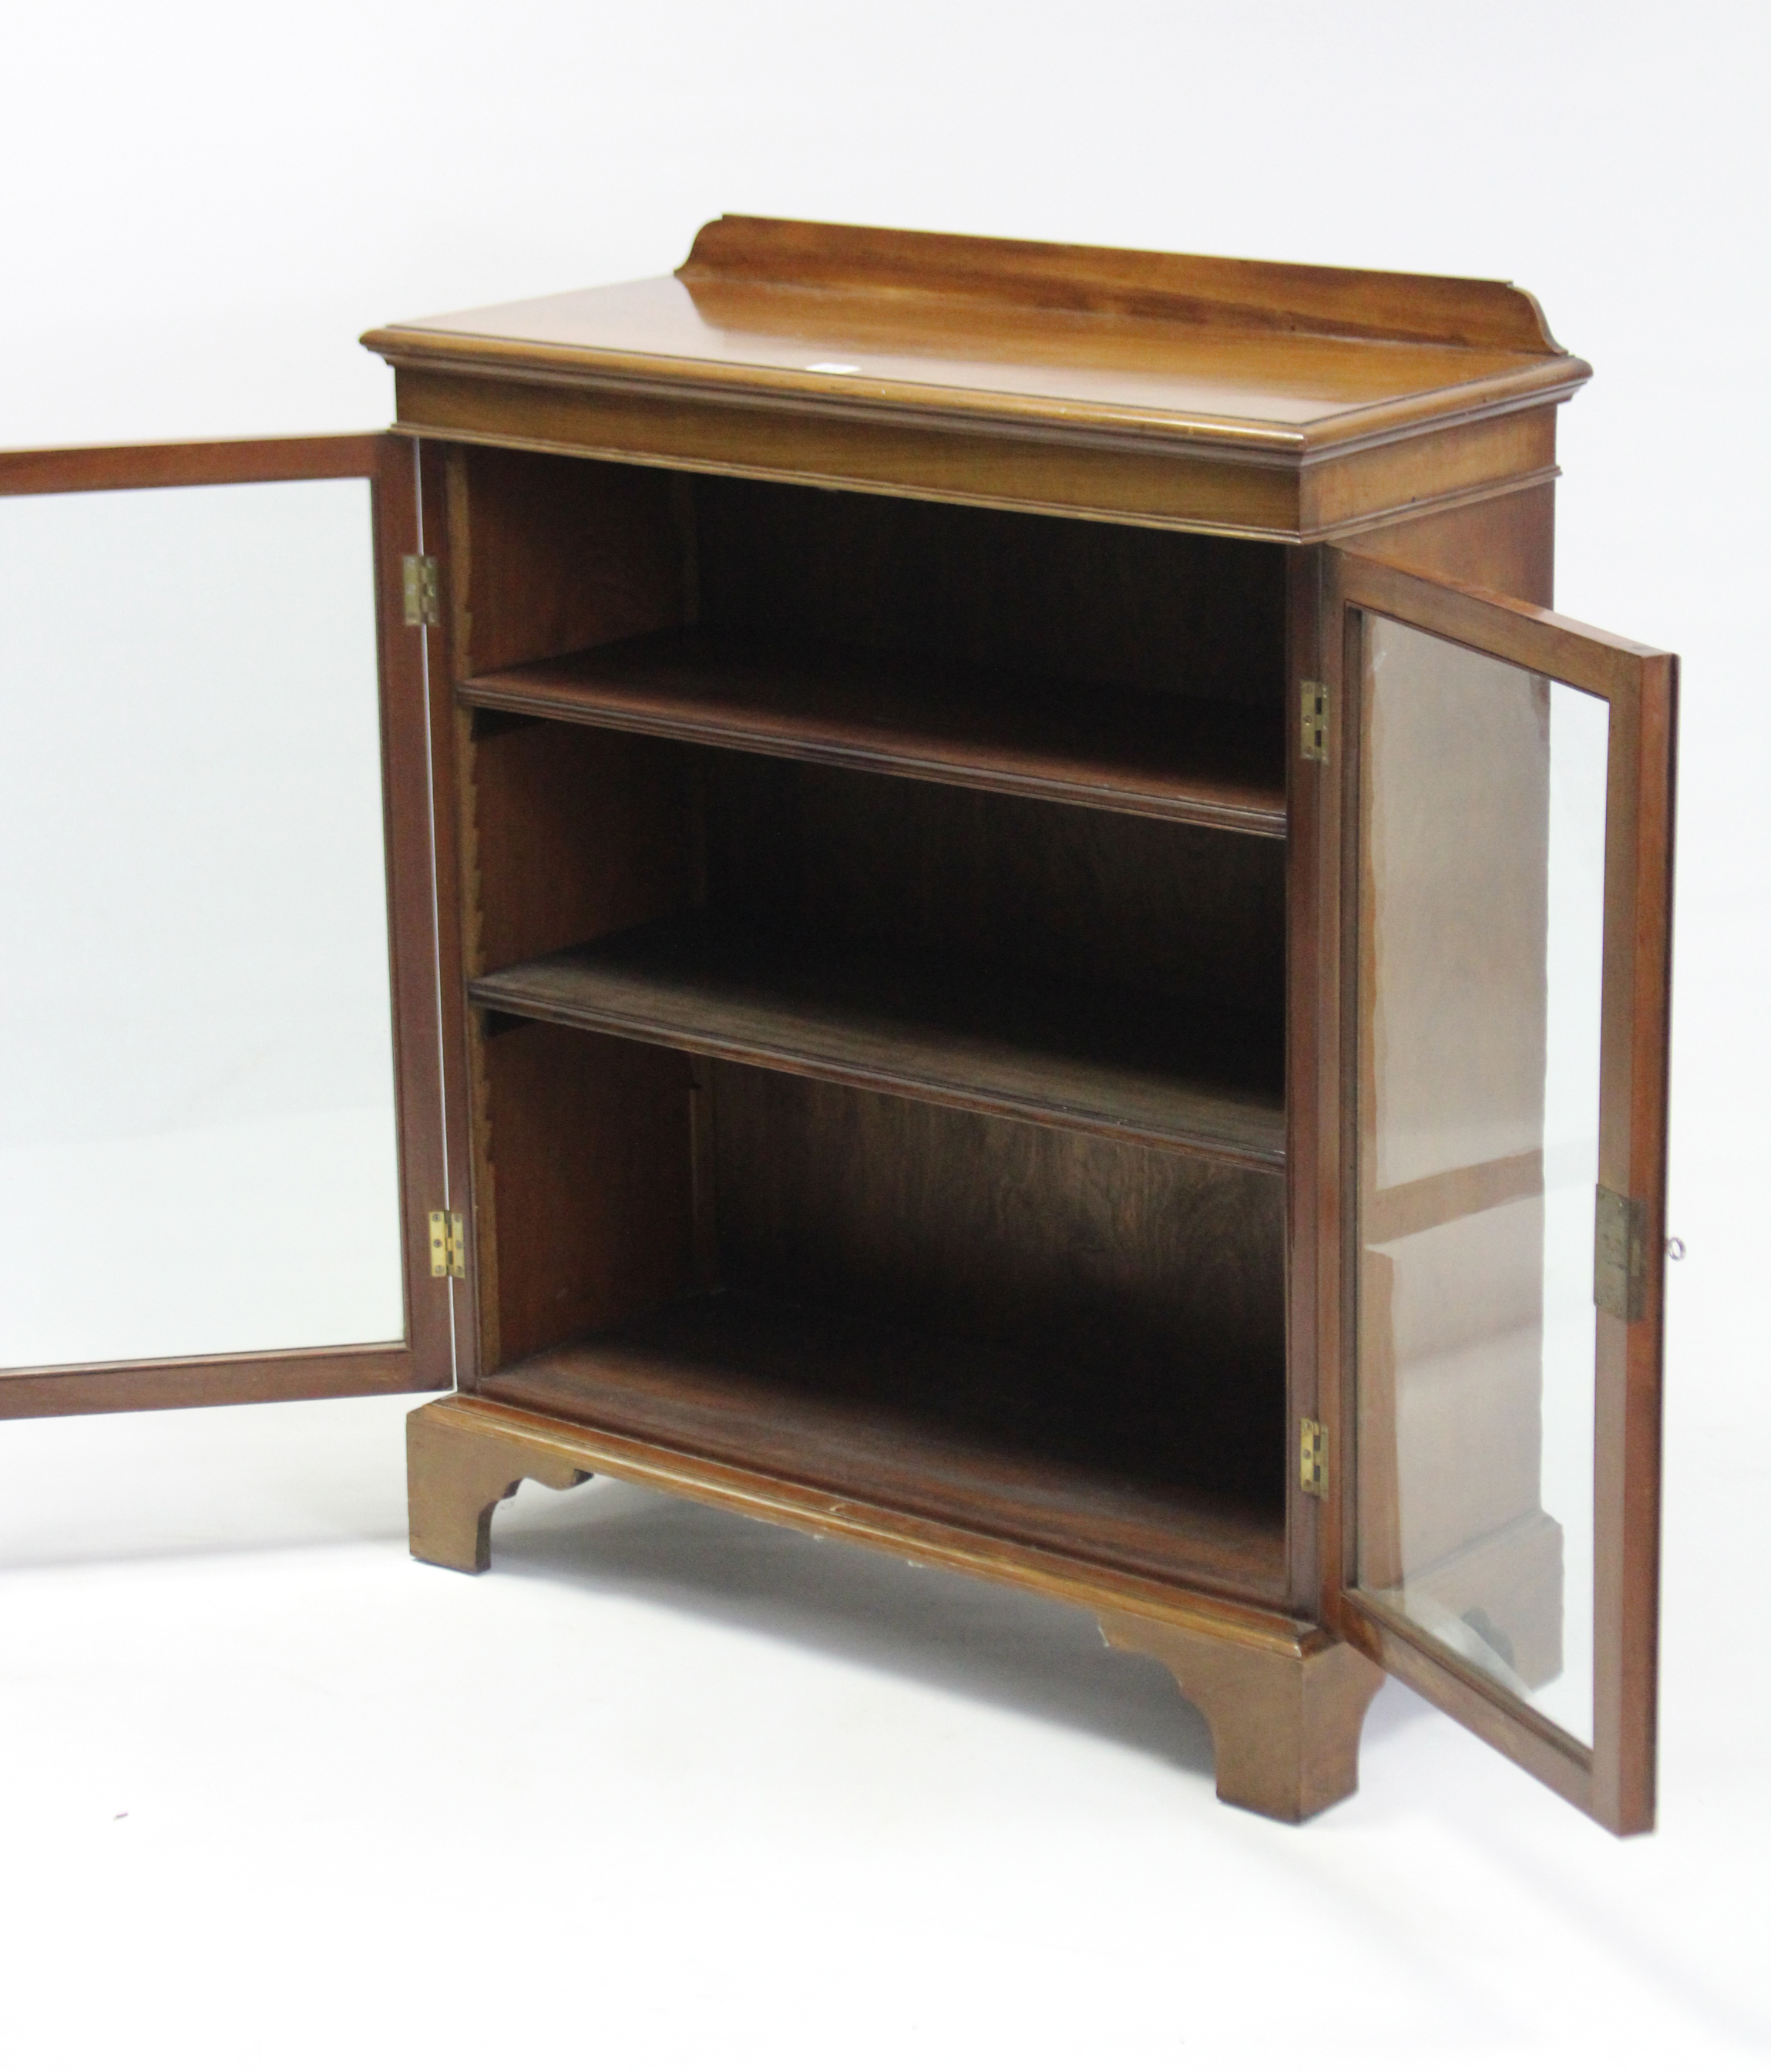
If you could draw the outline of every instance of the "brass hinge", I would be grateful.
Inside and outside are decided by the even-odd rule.
[[[1646,1205],[1601,1186],[1597,1188],[1594,1257],[1594,1301],[1599,1309],[1628,1323],[1641,1320],[1646,1307],[1647,1212]]]
[[[1299,1469],[1301,1486],[1306,1494],[1317,1497],[1325,1496],[1327,1480],[1326,1440],[1323,1426],[1317,1420],[1307,1418],[1301,1420]]]
[[[1305,680],[1301,683],[1301,749],[1303,759],[1326,765],[1329,762],[1329,687],[1325,683]]]
[[[440,625],[438,563],[434,557],[425,555],[406,555],[402,559],[405,624],[411,627]]]
[[[466,1252],[463,1219],[460,1213],[438,1211],[429,1213],[430,1267],[432,1277],[466,1279]]]

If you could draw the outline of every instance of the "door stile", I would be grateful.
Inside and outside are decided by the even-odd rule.
[[[473,1045],[465,987],[466,962],[464,871],[470,868],[462,837],[461,730],[466,722],[454,697],[458,676],[459,615],[466,606],[450,508],[447,447],[434,440],[409,439],[405,464],[416,488],[417,549],[436,564],[436,621],[420,628],[416,643],[427,718],[431,838],[435,863],[433,923],[438,973],[446,1207],[461,1216],[466,1251],[462,1276],[450,1281],[453,1375],[457,1387],[470,1386],[481,1371],[478,1305],[480,1270],[472,1148]]]
[[[405,624],[404,558],[420,537],[417,487],[409,442],[388,433],[379,437],[372,487],[377,561],[376,590],[384,685],[384,796],[389,882],[389,941],[396,1009],[396,1071],[409,1338],[415,1370],[409,1388],[439,1389],[450,1387],[454,1371],[450,1293],[455,1283],[433,1275],[428,1217],[448,1201],[446,1087],[440,1022],[442,1004],[437,928],[438,866],[430,808],[432,763],[422,630]]]
[[[1350,623],[1340,598],[1338,557],[1324,553],[1321,582],[1321,660],[1329,701],[1329,780],[1325,786],[1324,882],[1333,889],[1323,933],[1331,948],[1323,976],[1321,1100],[1336,1122],[1332,1141],[1321,1147],[1317,1183],[1329,1211],[1320,1297],[1324,1366],[1322,1421],[1329,1453],[1329,1475],[1322,1506],[1322,1618],[1337,1631],[1356,1544],[1355,1451],[1352,1392],[1354,1300],[1351,1218],[1356,1181],[1357,1133],[1351,1128],[1358,1054],[1354,989],[1347,979],[1358,953],[1357,872],[1344,830],[1358,824],[1359,734],[1354,694],[1358,664],[1356,619]]]
[[[1338,854],[1333,762],[1326,769],[1301,754],[1299,713],[1303,684],[1322,678],[1321,552],[1314,547],[1287,549],[1287,662],[1284,717],[1288,776],[1286,1192],[1288,1240],[1286,1258],[1288,1404],[1285,1474],[1289,1604],[1301,1618],[1316,1616],[1326,1575],[1337,1574],[1337,1540],[1325,1532],[1331,1504],[1304,1489],[1298,1465],[1303,1420],[1328,1424],[1333,1413],[1334,1303],[1325,1300],[1324,1281],[1333,1280],[1338,1260],[1337,1108],[1330,1036],[1339,1011],[1335,952]]]
[[[1630,1324],[1602,1312],[1598,1319],[1601,1359],[1621,1369],[1623,1387],[1600,1396],[1596,1441],[1596,1706],[1598,1717],[1619,1722],[1619,1731],[1598,1740],[1593,1771],[1594,1814],[1617,1833],[1642,1832],[1653,1825],[1658,1723],[1658,1655],[1666,1170],[1672,899],[1671,864],[1676,778],[1677,661],[1668,656],[1644,661],[1642,694],[1635,710],[1629,780],[1617,805],[1629,813],[1630,853],[1618,863],[1634,919],[1628,979],[1628,1083],[1619,1090],[1628,1125],[1621,1147],[1601,1141],[1602,1168],[1621,1157],[1620,1191],[1646,1206],[1642,1318]],[[1607,1049],[1622,1047],[1607,1030]]]

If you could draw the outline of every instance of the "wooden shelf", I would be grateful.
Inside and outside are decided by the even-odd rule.
[[[1282,1510],[1192,1486],[1177,1465],[1153,1459],[1151,1442],[1100,1426],[1089,1377],[998,1350],[918,1337],[885,1323],[732,1293],[685,1299],[636,1323],[524,1359],[481,1383],[480,1394],[700,1460],[780,1478],[795,1484],[1169,1581],[1202,1585],[1263,1602],[1283,1601],[1286,1574]]]
[[[650,925],[495,972],[469,985],[479,1006],[869,1088],[1161,1145],[1247,1166],[1279,1171],[1285,1161],[1280,1032],[1185,1002],[976,970],[898,954],[840,949],[734,933],[696,915]]]
[[[1287,831],[1284,767],[1277,718],[1241,705],[1173,695],[1165,698],[995,670],[942,665],[856,648],[782,644],[690,628],[623,640],[565,656],[476,676],[459,688],[469,704],[805,760],[1031,796],[1275,838]]]

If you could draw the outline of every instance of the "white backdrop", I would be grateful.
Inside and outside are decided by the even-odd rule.
[[[1683,6],[1351,4],[829,6],[317,0],[296,11],[106,0],[14,20],[0,150],[0,446],[352,429],[386,421],[391,382],[353,341],[372,323],[670,269],[704,218],[728,210],[1518,279],[1597,378],[1562,414],[1558,601],[1567,612],[1684,655],[1671,1223],[1691,1254],[1671,1276],[1662,1833],[1616,1846],[1394,1692],[1379,1701],[1360,1799],[1297,1837],[1221,1811],[1166,1692],[1103,1665],[1100,1703],[1075,1702],[1075,1626],[870,1567],[779,1568],[787,1557],[618,1494],[521,1500],[504,1574],[472,1585],[400,1565],[397,1405],[374,1404],[10,1427],[0,1433],[8,1887],[9,2020],[31,2064],[331,2062],[448,2065],[573,2046],[619,2063],[1290,2062],[1303,2019],[1322,2062],[1524,2063],[1753,2062],[1771,2043],[1764,1967],[1771,1828],[1763,1762],[1770,1688],[1757,1615],[1771,1495],[1763,1441],[1768,964],[1762,652],[1770,14],[1756,0]],[[607,1508],[610,1555],[548,1525],[548,1504]],[[874,1604],[886,1642],[829,1605]],[[961,1673],[945,1633],[977,1638]]]

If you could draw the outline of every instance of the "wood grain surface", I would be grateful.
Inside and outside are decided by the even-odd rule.
[[[1259,1601],[1276,1602],[1284,1590],[1284,1540],[1280,1513],[1193,1488],[1167,1464],[1156,1472],[1076,1457],[1077,1424],[1087,1404],[1087,1373],[797,1305],[724,1294],[686,1300],[618,1330],[540,1354],[487,1379],[487,1396],[700,1458],[785,1477],[801,1485],[1173,1582],[1203,1584]],[[1042,1429],[1054,1416],[1064,1429],[1055,1446]]]
[[[992,789],[1278,837],[1286,832],[1284,795],[1274,716],[1206,701],[1175,700],[1163,706],[1136,693],[1080,695],[1062,682],[944,667],[855,648],[806,648],[698,629],[653,635],[470,679],[460,693],[472,705],[836,765]]]
[[[735,474],[1301,542],[1548,480],[1554,472],[1554,410],[1591,372],[1554,343],[1532,298],[1508,285],[728,217],[706,227],[677,275],[388,326],[364,339],[395,367],[400,428],[428,435]]]
[[[1062,429],[1073,440],[1103,431],[1177,434],[1200,443],[1298,453],[1572,390],[1591,371],[1555,345],[1532,299],[1506,285],[860,229],[728,219],[706,227],[678,275],[418,320],[369,332],[364,342],[399,365],[504,369],[760,397],[769,395],[885,410],[901,406]]]
[[[1284,1010],[1284,845],[1271,840],[1043,800],[751,755],[704,752],[706,906],[742,929],[976,966],[979,969],[1186,1001],[1266,1025],[1276,1041]]]
[[[1218,1796],[1225,1802],[1290,1823],[1308,1819],[1357,1790],[1359,1741],[1366,1711],[1383,1682],[1383,1672],[1350,1645],[1315,1645],[1315,1635],[1293,1656],[1255,1651],[1173,1622],[1110,1612],[1101,1618],[1102,1631],[1110,1645],[1153,1656],[1169,1668],[1182,1692],[1204,1713],[1213,1737]]]
[[[0,495],[43,495],[304,479],[376,477],[385,466],[411,464],[402,448],[397,464],[384,446],[385,434],[364,433],[276,438],[250,438],[68,448],[18,449],[0,452]]]
[[[461,1393],[421,1406],[410,1418],[438,1443],[432,1460],[452,1446],[479,1454],[487,1471],[520,1452],[524,1473],[552,1483],[556,1469],[567,1466],[655,1489],[769,1523],[862,1545],[1104,1611],[1144,1614],[1253,1650],[1294,1658],[1321,1649],[1330,1638],[1314,1622],[1211,1589],[1193,1588],[822,1490],[792,1477],[754,1470],[475,1395]],[[485,1483],[470,1466],[454,1481],[474,1499]],[[458,1525],[449,1530],[458,1546],[466,1536]]]
[[[1284,1188],[1277,1177],[1116,1140],[854,1090],[789,1075],[722,1064],[714,1067],[719,1285],[1002,1350],[1090,1376],[1086,1407],[1046,1419],[1050,1433],[1071,1428],[1079,1462],[1109,1446],[1120,1466],[1171,1467],[1190,1482],[1277,1507],[1288,1475],[1284,1432]]]
[[[491,972],[471,982],[470,997],[482,1007],[868,1087],[1185,1149],[1276,1172],[1284,1164],[1284,1110],[1273,1031],[1248,1018],[1096,989],[984,974],[943,961],[775,940],[694,919],[661,923]]]
[[[1021,309],[1088,315],[1135,315],[1236,330],[1493,347],[1528,352],[1559,352],[1535,298],[1510,283],[1183,255],[1139,250],[726,215],[703,225],[677,278],[695,284],[721,279],[825,289],[918,290]]]
[[[577,1334],[601,1328],[679,1293],[688,1279],[693,1245],[688,1061],[678,1053],[534,1023],[507,1030],[482,1047],[481,1159],[476,1197],[483,1252],[496,1270],[483,1290],[482,1359],[487,1370]]]
[[[464,446],[448,454],[452,660],[458,677],[673,626],[684,616],[689,548],[678,521],[674,479],[655,471]]]
[[[1202,699],[1276,711],[1283,701],[1283,650],[1277,618],[1283,596],[1283,556],[1265,544],[1016,512],[713,475],[690,478],[697,561],[697,616],[703,627],[802,643],[865,648],[952,668],[1062,680],[1086,712],[1091,688],[1148,693],[1153,725],[1171,704]]]

